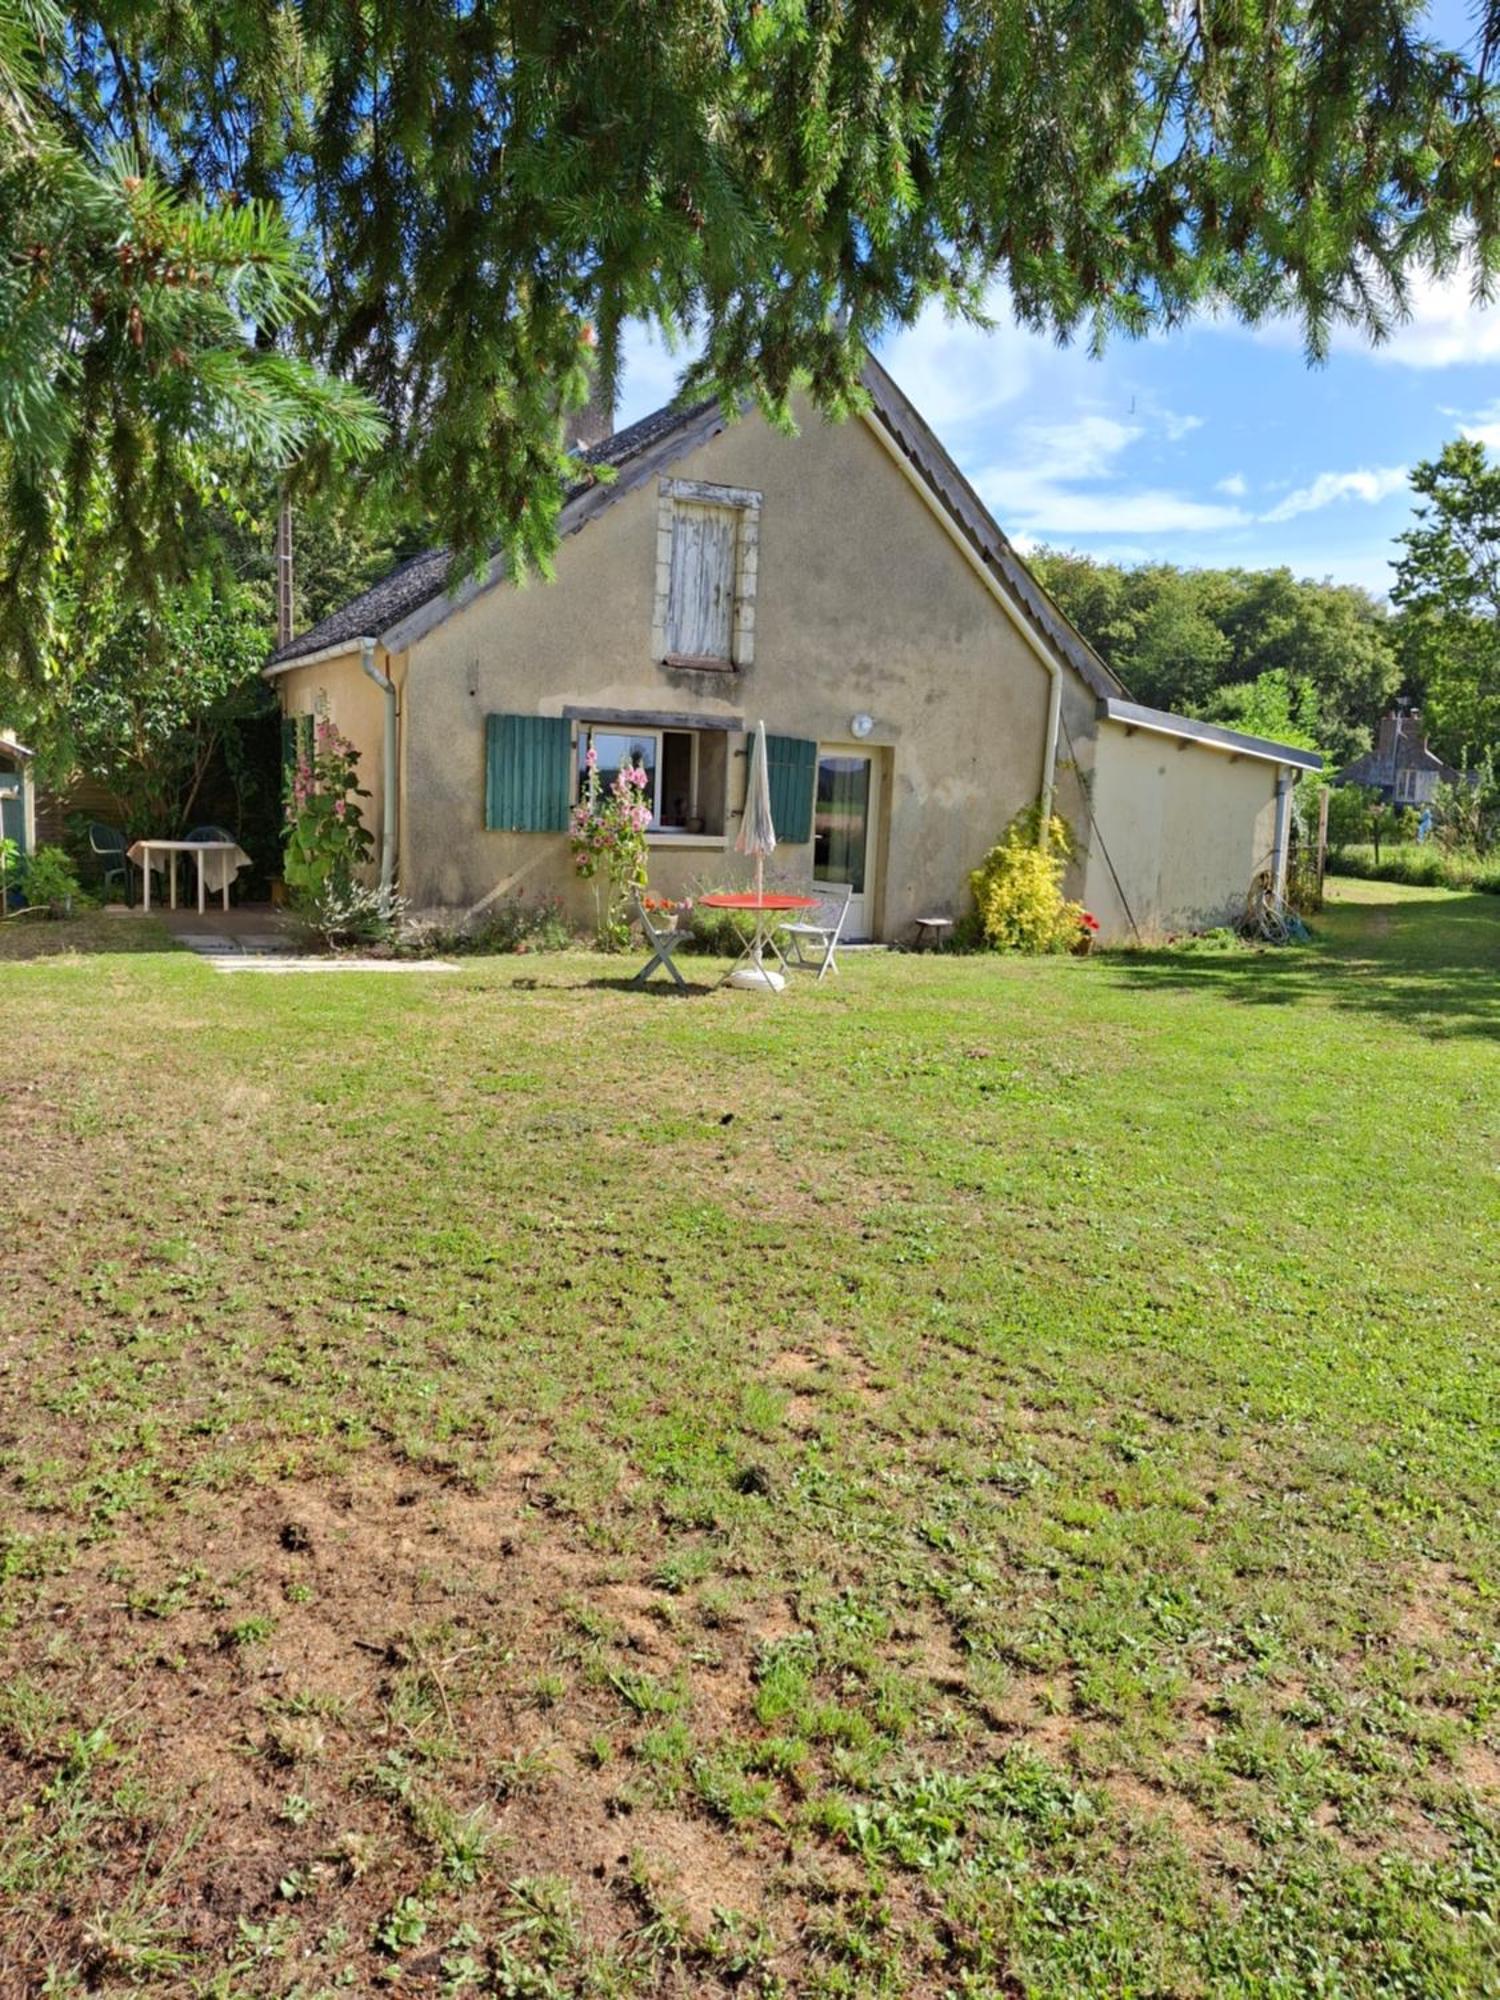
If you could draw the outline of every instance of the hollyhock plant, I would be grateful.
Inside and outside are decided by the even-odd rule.
[[[359,801],[370,795],[357,784],[358,752],[329,719],[320,716],[315,725],[311,750],[301,752],[289,774],[286,815],[284,875],[295,907],[310,910],[330,894],[346,898],[355,886],[358,871],[370,858],[374,839],[363,823]]]
[[[600,787],[595,748],[591,742],[585,756],[585,796],[573,810],[570,823],[570,841],[576,874],[595,883],[597,935],[601,949],[618,950],[628,942],[629,928],[623,916],[623,902],[631,890],[643,888],[647,880],[646,832],[652,819],[648,772],[637,762],[623,765],[608,788]]]

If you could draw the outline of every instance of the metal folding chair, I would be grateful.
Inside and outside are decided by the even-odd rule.
[[[815,972],[818,983],[830,972],[838,973],[835,956],[852,895],[852,885],[813,885],[808,892],[817,896],[817,906],[784,928],[788,943],[788,955],[784,961],[789,971],[800,969]]]

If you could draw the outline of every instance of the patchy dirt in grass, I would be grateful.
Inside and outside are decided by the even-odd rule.
[[[574,1885],[581,1936],[592,1949],[626,1948],[641,1925],[643,1892],[679,1908],[689,1941],[708,1938],[720,1909],[759,1921],[785,1843],[774,1831],[734,1832],[694,1805],[675,1811],[652,1799],[629,1749],[631,1719],[608,1675],[646,1674],[651,1688],[688,1683],[694,1734],[709,1743],[747,1723],[756,1649],[795,1628],[784,1600],[753,1606],[743,1630],[720,1629],[713,1667],[689,1667],[673,1598],[643,1582],[624,1581],[530,1506],[542,1456],[519,1453],[495,1489],[473,1497],[366,1454],[357,1481],[201,1496],[188,1514],[141,1523],[125,1546],[101,1540],[50,1586],[18,1665],[58,1718],[47,1743],[26,1754],[11,1729],[0,1753],[0,1796],[15,1814],[60,1780],[70,1740],[97,1728],[105,1733],[89,1794],[129,1769],[150,1787],[141,1832],[95,1860],[93,1895],[148,1900],[160,1928],[197,1953],[232,1961],[240,1932],[295,1910],[347,1926],[362,1981],[388,1961],[368,1944],[383,1914],[440,1858],[420,1802],[424,1789],[439,1789],[457,1814],[480,1813],[502,1875],[559,1875]],[[27,1991],[49,1962],[84,1962],[83,1914],[35,1908],[0,1948],[0,1991]],[[471,1887],[463,1907],[492,1925],[498,1893]],[[192,1827],[200,1834],[164,1873],[161,1841],[182,1842]],[[417,1806],[391,1795],[408,1775]],[[580,1637],[578,1608],[601,1638]],[[777,1922],[796,1928],[797,1910],[783,1906]],[[718,1990],[705,1966],[696,1990]]]

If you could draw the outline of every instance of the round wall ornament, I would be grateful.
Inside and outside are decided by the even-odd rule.
[[[853,716],[850,726],[852,734],[856,739],[863,740],[870,735],[874,727],[874,718],[866,712],[860,712]]]

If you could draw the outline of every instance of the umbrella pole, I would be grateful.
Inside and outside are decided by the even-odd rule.
[[[756,931],[756,944],[754,956],[756,967],[763,972],[763,951],[764,911],[757,910],[755,917]],[[755,893],[757,902],[763,901],[764,889],[763,881],[764,865],[764,857],[758,852],[755,858]]]

